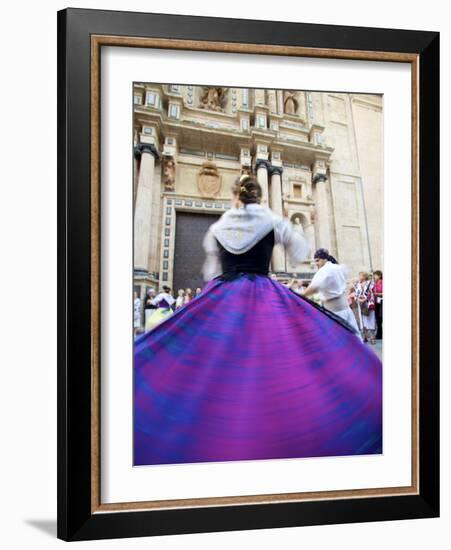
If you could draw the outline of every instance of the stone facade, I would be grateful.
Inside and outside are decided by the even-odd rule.
[[[135,287],[142,296],[146,287],[160,288],[164,283],[173,288],[177,212],[221,214],[229,207],[231,187],[236,177],[245,172],[255,173],[263,189],[263,201],[275,211],[302,226],[313,250],[325,247],[354,273],[362,270],[383,269],[383,125],[382,96],[371,95],[260,89],[224,88],[136,83],[134,87],[134,253]],[[310,258],[298,265],[291,265],[282,250],[275,247],[271,269],[282,279],[289,277],[310,278],[315,271]]]

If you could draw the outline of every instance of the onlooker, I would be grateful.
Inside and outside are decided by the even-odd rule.
[[[300,289],[299,292],[300,294],[304,294],[305,290],[307,289],[309,285],[309,281],[303,280],[300,285]]]
[[[363,327],[361,311],[359,302],[357,299],[357,290],[359,282],[359,279],[356,277],[351,280],[351,282],[348,291],[348,303],[356,319],[357,324],[359,329],[362,334],[363,331]]]
[[[383,272],[377,269],[374,273],[374,281],[375,307],[375,313],[377,329],[376,335],[376,339],[383,339]]]
[[[136,337],[138,329],[140,328],[141,324],[141,301],[138,296],[138,292],[134,291],[134,336]]]
[[[144,321],[145,331],[149,330],[148,327],[151,316],[156,312],[157,306],[152,303],[156,295],[155,289],[149,288],[146,293],[146,298],[144,304],[144,313],[145,317]]]
[[[202,290],[199,286],[197,289],[196,287],[195,295],[196,297],[200,295],[202,291]]]
[[[185,291],[184,289],[179,289],[177,298],[175,308],[178,309],[184,305]]]
[[[184,300],[184,304],[186,304],[190,302],[193,297],[191,288],[187,288],[185,293]]]
[[[356,289],[356,296],[360,306],[360,311],[362,316],[363,332],[363,338],[364,342],[369,342],[371,345],[375,343],[376,324],[375,313],[375,300],[372,281],[370,275],[365,272],[359,272],[359,282]]]
[[[288,286],[290,289],[296,293],[301,293],[300,291],[300,287],[299,282],[297,279],[293,279],[289,282]]]

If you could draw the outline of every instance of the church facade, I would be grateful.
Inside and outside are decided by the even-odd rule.
[[[302,229],[310,244],[311,256],[298,265],[291,265],[282,249],[275,248],[270,269],[281,280],[289,278],[310,279],[315,271],[312,258],[315,249],[325,247],[341,262],[349,266],[351,274],[383,268],[383,104],[381,95],[370,95],[284,90],[207,87],[169,84],[134,83],[134,159],[133,192],[134,222],[134,288],[142,298],[149,286],[158,289],[167,284],[175,294],[179,288],[195,288],[202,285],[200,270],[203,262],[202,238],[209,225],[230,207],[231,187],[236,177],[244,173],[254,173],[263,188],[263,202]]]

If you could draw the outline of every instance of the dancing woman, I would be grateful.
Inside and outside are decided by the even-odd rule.
[[[304,293],[304,298],[318,293],[324,307],[333,312],[350,324],[356,333],[359,331],[353,312],[349,306],[347,294],[347,279],[346,281],[347,270],[345,266],[338,264],[337,260],[329,254],[328,250],[321,248],[316,251],[314,255],[314,260],[318,270]]]
[[[152,330],[173,313],[173,309],[175,308],[175,300],[170,293],[171,289],[167,286],[163,286],[162,292],[159,293],[150,303],[156,307],[155,313],[150,317],[149,321],[146,326],[146,330]]]
[[[372,454],[382,453],[382,369],[378,357],[364,345],[345,321],[297,294],[267,275],[274,245],[283,246],[295,264],[308,256],[308,246],[305,237],[293,230],[292,225],[261,204],[262,189],[254,177],[241,176],[232,189],[232,207],[207,232],[203,243],[207,256],[203,269],[204,276],[209,281],[200,296],[175,312],[151,332],[136,340],[134,351],[134,464],[138,465]]]

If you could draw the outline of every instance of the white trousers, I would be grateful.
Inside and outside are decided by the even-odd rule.
[[[333,312],[337,315],[343,319],[351,325],[358,334],[360,334],[360,331],[357,324],[354,314],[349,306],[347,308],[339,311]]]

